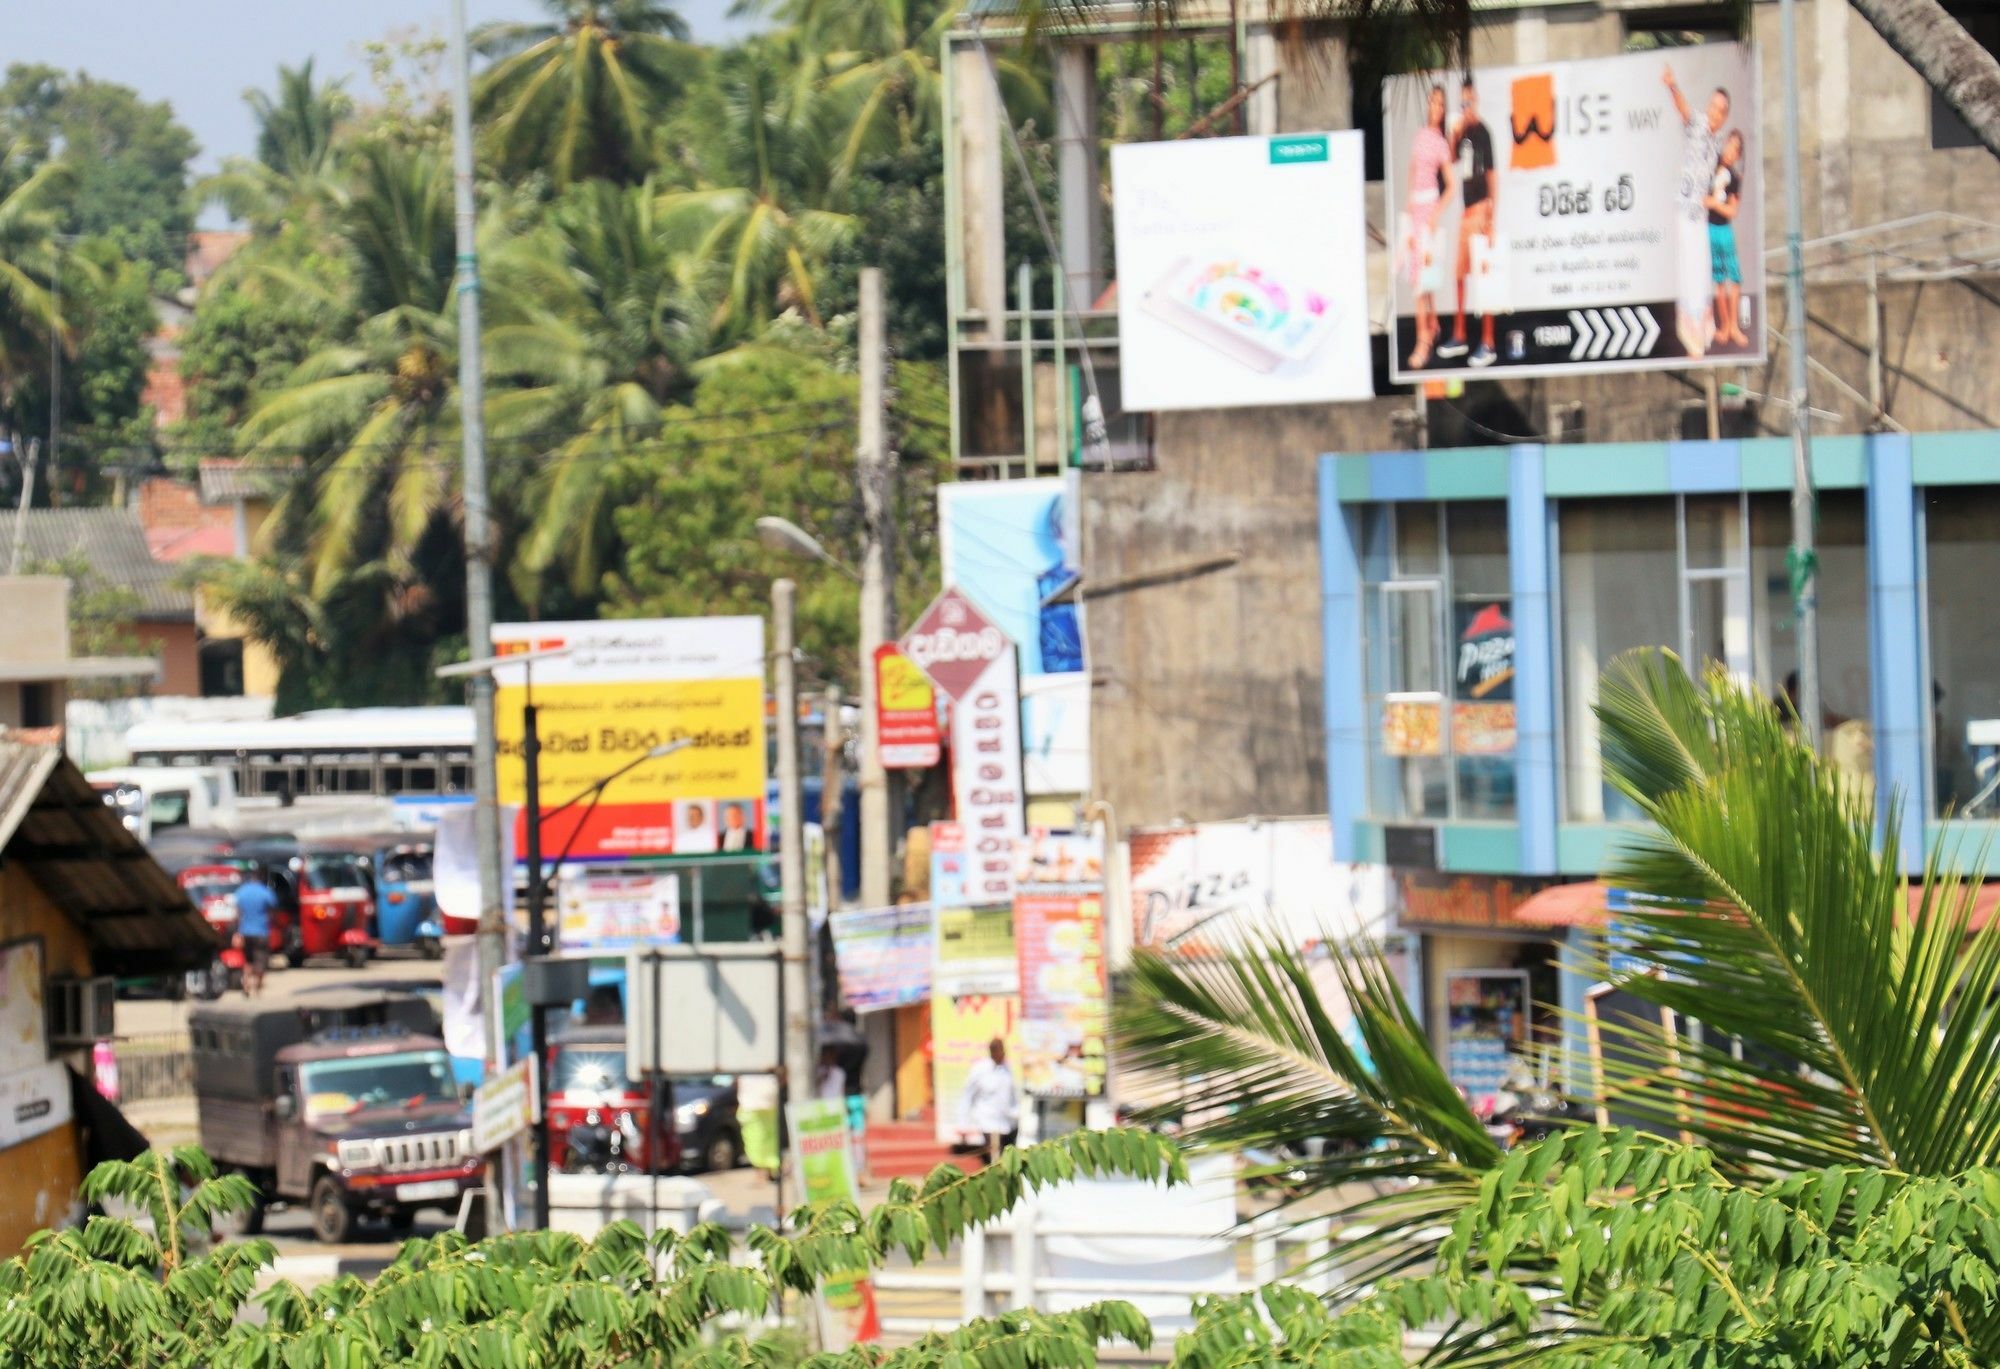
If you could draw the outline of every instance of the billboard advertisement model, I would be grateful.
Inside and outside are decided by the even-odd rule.
[[[1392,268],[1392,374],[1399,382],[1479,373],[1561,374],[1762,362],[1765,355],[1762,186],[1756,67],[1750,48],[1718,43],[1597,59],[1393,77],[1383,87]]]

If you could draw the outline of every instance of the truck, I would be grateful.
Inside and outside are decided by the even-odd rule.
[[[200,1005],[189,1012],[189,1030],[201,1143],[221,1168],[250,1179],[258,1198],[239,1223],[243,1235],[260,1231],[268,1207],[304,1205],[315,1237],[329,1245],[347,1241],[363,1219],[405,1232],[423,1208],[457,1212],[467,1194],[483,1185],[483,1160],[473,1148],[467,1099],[458,1086],[431,1004],[419,997],[386,992],[349,990],[275,999],[236,1000]]]

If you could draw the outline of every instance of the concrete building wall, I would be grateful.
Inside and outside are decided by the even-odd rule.
[[[152,690],[157,693],[176,696],[200,696],[199,635],[194,622],[140,622],[133,624],[132,631],[139,644],[139,654],[154,655],[160,662],[160,675]]]

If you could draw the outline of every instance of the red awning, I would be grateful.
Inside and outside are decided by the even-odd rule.
[[[1592,881],[1552,886],[1529,897],[1512,912],[1509,921],[1537,927],[1602,927],[1608,919],[1607,904],[1609,890],[1604,883]]]

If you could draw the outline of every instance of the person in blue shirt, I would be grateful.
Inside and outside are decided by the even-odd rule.
[[[243,987],[247,997],[260,994],[263,980],[268,970],[271,951],[271,923],[277,900],[268,885],[259,876],[245,879],[236,889],[237,923],[233,944],[244,955]]]

